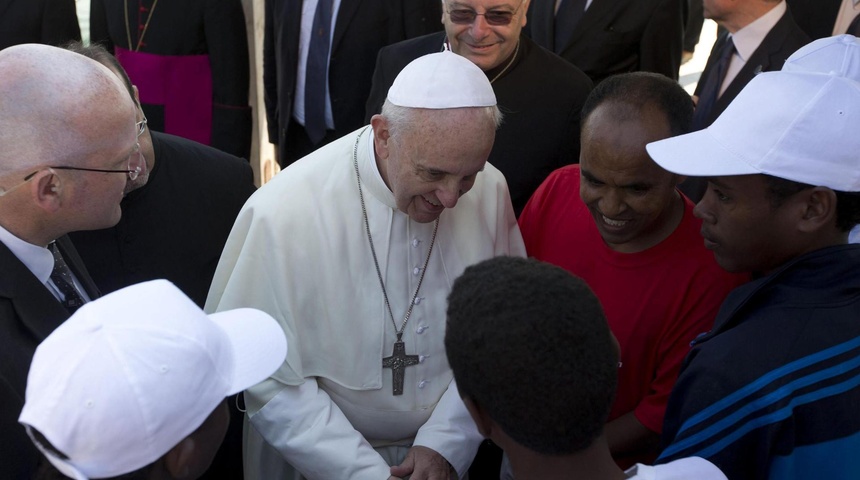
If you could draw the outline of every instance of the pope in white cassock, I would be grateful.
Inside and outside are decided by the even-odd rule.
[[[467,266],[496,255],[526,255],[503,176],[497,169],[486,163],[500,118],[493,91],[484,73],[469,60],[448,51],[417,58],[400,73],[390,89],[384,109],[369,125],[319,150],[288,167],[249,199],[238,217],[219,263],[206,306],[208,312],[251,306],[267,312],[280,321],[291,347],[286,361],[272,377],[246,392],[245,477],[250,480],[311,479],[331,480],[442,479],[465,476],[481,439],[459,396],[443,349],[446,297],[454,281]]]

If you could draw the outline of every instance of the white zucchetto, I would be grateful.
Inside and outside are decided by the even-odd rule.
[[[484,72],[468,59],[449,51],[444,51],[419,57],[407,65],[397,76],[388,92],[387,100],[395,105],[412,108],[443,109],[470,107],[487,107],[496,105],[496,98],[491,85]]]

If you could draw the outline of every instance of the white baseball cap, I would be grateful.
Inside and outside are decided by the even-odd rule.
[[[392,104],[404,107],[434,109],[446,109],[468,107],[487,107],[496,105],[496,98],[491,85],[484,72],[468,59],[447,50],[442,52],[425,55],[413,60],[398,74],[388,92],[387,98]]]
[[[166,280],[155,280],[122,289],[84,305],[37,347],[29,372],[25,404],[19,419],[49,461],[65,475],[79,480],[112,477],[132,472],[153,463],[199,427],[224,399],[264,380],[280,366],[286,357],[287,346],[283,330],[271,316],[258,310],[246,308],[207,315],[175,286]],[[68,457],[66,461],[35,440],[31,429],[37,430],[58,450]]]
[[[860,81],[860,39],[851,35],[846,34],[823,38],[812,42],[799,49],[788,58],[781,69],[785,71],[832,74]]]
[[[744,88],[716,121],[704,130],[651,143],[646,148],[652,159],[667,171],[689,176],[723,176],[763,174],[844,192],[860,191],[860,109],[860,83],[834,73],[817,73],[778,71],[759,74]]]

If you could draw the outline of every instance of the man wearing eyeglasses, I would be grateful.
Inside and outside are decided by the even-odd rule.
[[[531,0],[444,0],[442,18],[445,31],[403,41],[382,49],[378,57],[371,92],[367,103],[366,120],[380,112],[387,92],[397,74],[412,60],[423,55],[448,49],[470,60],[485,72],[492,85],[505,119],[498,132],[488,161],[504,173],[508,184],[514,209],[517,216],[534,191],[550,172],[564,165],[579,162],[580,110],[593,85],[584,73],[536,44],[521,32],[527,22],[526,13]]]
[[[106,229],[74,232],[70,235],[96,284],[104,295],[127,286],[156,279],[167,279],[202,308],[220,256],[237,214],[255,189],[252,170],[247,161],[212,147],[183,138],[147,129],[143,111],[139,110],[140,127],[139,140],[145,160],[144,168],[135,180],[129,182],[122,203],[123,217],[117,225]],[[205,479],[242,478],[242,415],[233,396],[227,400],[231,411],[230,425],[226,437],[211,466],[201,478]],[[115,57],[101,46],[73,44],[67,48],[97,61],[111,70],[125,85],[129,95],[137,101],[137,90]]]
[[[138,110],[141,127],[139,141],[146,160],[138,178],[129,182],[122,202],[123,219],[111,229],[75,232],[71,236],[93,279],[104,294],[144,281],[165,278],[174,283],[199,306],[203,306],[215,268],[236,216],[244,203],[255,190],[252,169],[246,160],[202,144],[147,128],[143,110]],[[98,44],[85,47],[78,44],[68,47],[73,51],[93,59],[107,67],[122,80],[132,98],[137,98],[137,90],[115,57]]]
[[[120,83],[107,69],[84,57],[53,47],[29,44],[11,47],[0,51],[0,147],[0,327],[0,442],[4,448],[0,460],[0,471],[7,478],[30,478],[38,459],[38,453],[15,420],[22,407],[29,364],[37,344],[84,303],[100,296],[66,234],[71,231],[111,227],[119,221],[121,214],[120,202],[128,181],[137,178],[143,162],[137,136],[139,129],[134,105]]]

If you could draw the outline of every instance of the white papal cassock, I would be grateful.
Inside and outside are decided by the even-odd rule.
[[[252,306],[273,315],[283,327],[290,346],[287,360],[271,378],[245,393],[250,426],[246,424],[245,469],[247,480],[299,478],[288,463],[309,479],[386,480],[390,464],[399,464],[412,444],[426,446],[442,454],[463,477],[481,439],[459,397],[443,350],[446,298],[455,279],[470,265],[497,255],[526,255],[502,173],[489,164],[477,177],[474,187],[440,217],[438,232],[421,289],[403,336],[407,354],[420,356],[420,364],[406,368],[403,396],[392,396],[392,370],[382,368],[382,358],[391,355],[396,335],[385,305],[365,229],[353,160],[353,149],[359,136],[358,163],[374,246],[398,329],[420,278],[432,236],[434,223],[418,224],[396,208],[395,199],[375,166],[371,128],[354,132],[290,166],[252,196],[238,216],[217,269],[206,306],[207,312]]]

